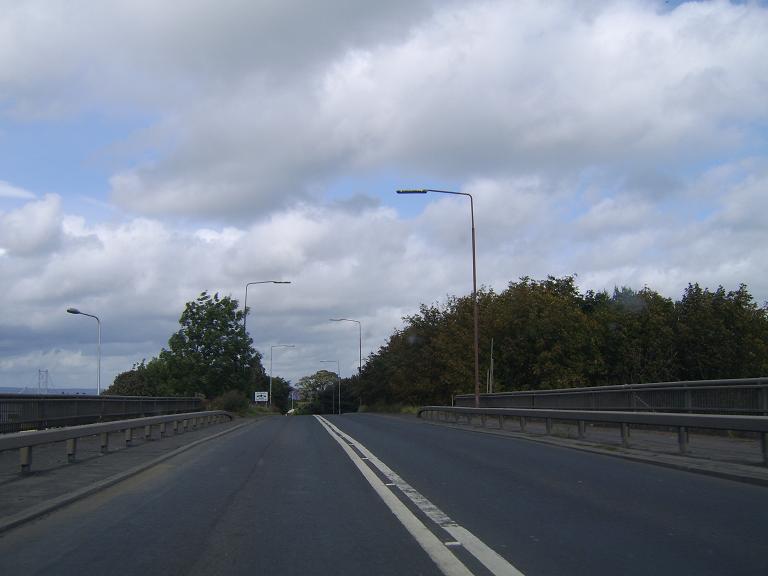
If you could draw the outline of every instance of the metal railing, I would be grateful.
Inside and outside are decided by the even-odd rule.
[[[4,394],[0,396],[0,433],[8,433],[29,430],[37,430],[55,427],[79,425],[97,422],[199,411],[203,409],[203,402],[201,398],[182,397],[159,397],[60,395],[26,395]]]
[[[168,424],[172,434],[186,431],[190,428],[221,422],[225,419],[233,420],[234,416],[226,411],[205,411],[190,413],[148,417],[85,425],[50,429],[33,432],[18,432],[0,436],[0,451],[19,449],[21,473],[28,473],[31,469],[33,448],[36,446],[66,441],[67,460],[71,463],[76,460],[77,439],[93,436],[100,436],[100,450],[103,454],[109,451],[109,433],[123,432],[125,447],[131,446],[134,439],[134,430],[140,429],[144,440],[153,439],[155,429],[159,438],[165,437],[168,433]]]
[[[759,378],[689,381],[562,389],[506,392],[480,395],[480,407],[580,410],[631,411],[691,413],[768,415],[768,377]],[[455,396],[454,406],[474,407],[474,395],[464,394]]]
[[[701,414],[571,410],[454,407],[446,406],[424,406],[418,412],[419,418],[447,421],[457,423],[462,419],[466,419],[467,423],[471,423],[473,417],[479,417],[483,427],[489,417],[498,419],[498,426],[503,429],[508,418],[517,419],[520,432],[525,432],[529,419],[544,420],[547,434],[552,434],[553,422],[557,421],[576,422],[579,438],[586,438],[586,423],[614,424],[620,427],[623,446],[629,447],[630,425],[639,425],[659,427],[672,427],[677,429],[679,450],[683,455],[688,451],[689,429],[693,428],[698,429],[719,430],[757,433],[760,437],[763,463],[768,465],[768,417],[764,416]]]

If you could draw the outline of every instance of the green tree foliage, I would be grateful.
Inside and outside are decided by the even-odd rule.
[[[286,412],[290,409],[291,405],[290,395],[292,388],[289,381],[279,376],[273,376],[272,381],[272,397],[271,399],[272,405],[282,413]]]
[[[591,375],[590,382],[598,384],[623,384],[628,383],[670,381],[677,378],[674,303],[646,287],[639,292],[625,287],[615,289],[612,297],[604,292],[597,294],[590,292],[584,297],[583,307],[593,320],[603,365]]]
[[[494,341],[495,390],[540,389],[697,379],[765,376],[768,372],[768,309],[757,305],[745,286],[727,294],[722,287],[712,291],[691,284],[677,303],[646,287],[639,291],[623,287],[612,292],[578,292],[573,276],[536,281],[526,277],[512,283],[500,294],[487,289],[478,291],[480,339],[481,392],[490,362],[490,341]],[[471,296],[450,297],[443,305],[422,305],[418,313],[404,318],[404,327],[394,332],[383,346],[366,360],[361,379],[350,384],[353,392],[362,404],[411,404],[450,403],[454,394],[474,392],[473,323]]]
[[[133,396],[170,396],[177,395],[173,388],[169,385],[167,377],[167,368],[164,362],[157,358],[154,358],[147,363],[145,359],[140,363],[134,365],[131,370],[118,374],[113,383],[104,394],[110,395]]]
[[[119,375],[107,392],[111,394],[204,396],[211,399],[221,396],[229,391],[238,391],[242,397],[251,398],[254,390],[265,390],[267,378],[261,362],[261,354],[253,349],[251,340],[242,327],[243,311],[238,309],[238,301],[229,297],[221,297],[203,292],[198,298],[186,304],[179,320],[180,330],[170,337],[167,349],[163,349],[158,356],[147,363],[143,362],[132,369]]]
[[[679,349],[680,378],[685,379],[704,379],[730,377],[743,377],[764,375],[768,367],[768,328],[766,324],[767,308],[759,308],[743,283],[738,290],[726,293],[722,286],[714,291],[703,289],[697,284],[688,285],[681,301],[675,307],[677,318],[675,335]]]
[[[160,358],[168,368],[169,383],[174,390],[190,395],[201,394],[208,398],[216,397],[229,390],[239,390],[249,395],[255,380],[263,380],[264,371],[261,362],[261,355],[252,348],[251,341],[242,326],[243,311],[238,309],[238,301],[228,296],[220,298],[218,294],[210,295],[204,292],[196,300],[187,303],[179,321],[181,328],[168,341],[169,348],[160,352]]]
[[[300,413],[311,414],[333,413],[337,411],[338,378],[336,373],[325,370],[320,370],[312,375],[302,377],[298,382],[298,387],[300,394],[301,400]]]

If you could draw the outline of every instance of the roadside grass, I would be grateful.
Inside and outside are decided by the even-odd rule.
[[[277,416],[282,415],[279,410],[270,408],[265,406],[252,405],[247,408],[241,415],[248,417],[263,416]]]

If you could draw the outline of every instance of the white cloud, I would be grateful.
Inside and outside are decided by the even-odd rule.
[[[7,182],[0,180],[0,198],[25,199],[30,199],[36,197],[33,193],[18,187],[16,187]]]
[[[30,255],[49,251],[56,248],[61,234],[60,212],[61,206],[61,198],[57,195],[46,195],[42,200],[30,202],[15,210],[5,213],[0,213],[0,247],[7,253],[23,255]]]
[[[117,168],[111,181],[114,200],[135,213],[242,219],[313,198],[334,180],[355,171],[388,168],[468,182],[474,179],[573,174],[595,164],[611,171],[664,169],[707,161],[746,146],[768,114],[764,90],[768,77],[763,61],[768,48],[768,10],[758,3],[690,2],[669,11],[652,2],[503,2],[499,1],[364,3],[303,3],[199,2],[181,9],[172,3],[114,2],[95,8],[87,3],[69,3],[66,10],[54,3],[38,0],[9,11],[0,37],[0,69],[7,109],[81,111],[83,107],[140,109],[159,120],[143,133],[145,144],[158,146],[151,161]]]

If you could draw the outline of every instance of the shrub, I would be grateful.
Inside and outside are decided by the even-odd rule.
[[[211,405],[212,408],[220,410],[225,410],[231,412],[236,412],[242,414],[248,410],[249,404],[248,398],[241,392],[237,390],[230,390],[212,400]]]

